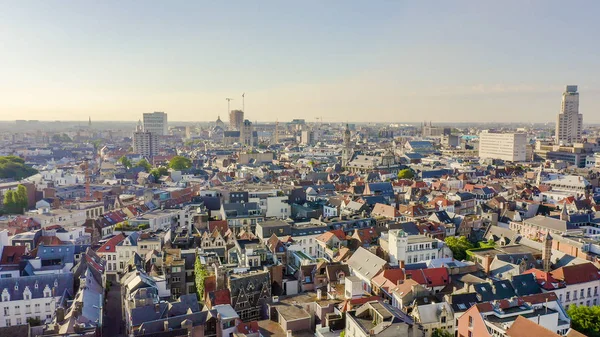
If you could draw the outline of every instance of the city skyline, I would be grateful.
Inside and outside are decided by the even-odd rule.
[[[560,110],[561,93],[566,84],[578,85],[586,125],[599,122],[596,112],[600,107],[600,82],[589,69],[597,69],[599,48],[593,41],[599,25],[593,17],[595,2],[566,7],[559,1],[504,4],[396,3],[363,4],[356,2],[309,3],[296,7],[278,2],[215,4],[183,4],[176,8],[167,8],[158,2],[128,3],[107,2],[102,4],[76,3],[66,8],[50,1],[9,3],[5,7],[0,24],[0,35],[7,47],[0,59],[6,70],[0,81],[4,96],[0,103],[0,120],[30,119],[45,120],[86,120],[90,115],[93,121],[136,121],[142,113],[164,110],[172,121],[210,121],[227,118],[227,98],[233,98],[231,109],[242,108],[242,93],[246,93],[244,117],[254,122],[299,118],[311,121],[322,117],[324,122],[369,122],[377,112],[377,121],[417,123],[424,120],[438,122],[554,122]]]

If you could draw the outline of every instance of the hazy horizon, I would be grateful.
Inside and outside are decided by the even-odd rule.
[[[600,47],[595,41],[600,24],[596,18],[600,3],[589,0],[566,4],[561,1],[493,2],[371,2],[343,1],[290,3],[266,0],[256,3],[237,1],[223,3],[168,3],[152,1],[102,2],[19,1],[5,3],[0,14],[0,37],[4,44],[0,59],[3,69],[0,79],[0,121],[39,120],[104,121],[138,121],[144,112],[165,111],[172,122],[202,122],[228,118],[226,97],[233,98],[231,109],[240,108],[244,91],[246,118],[252,121],[287,121],[297,117],[313,123],[319,117],[325,122],[371,122],[410,123],[493,122],[554,123],[560,107],[561,94],[568,83],[578,85],[584,124],[600,123],[600,81],[596,74],[600,66]]]

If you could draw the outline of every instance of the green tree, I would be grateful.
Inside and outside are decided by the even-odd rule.
[[[28,195],[27,190],[25,186],[21,184],[19,184],[16,191],[15,196],[15,200],[19,210],[18,213],[21,213],[28,205]]]
[[[413,179],[415,175],[414,176],[414,172],[410,169],[408,168],[400,171],[399,171],[398,175],[398,179]]]
[[[136,163],[136,166],[139,167],[143,167],[146,172],[151,172],[149,171],[153,168],[152,167],[148,162],[146,159],[142,159]]]
[[[0,178],[5,178],[19,180],[28,177],[37,173],[37,171],[29,166],[27,166],[22,158],[15,156],[0,156]]]
[[[205,284],[205,280],[208,275],[208,271],[207,271],[205,266],[201,261],[199,257],[199,256],[196,257],[195,266],[195,284],[198,296],[201,302],[202,300],[203,302],[204,296]]]
[[[437,329],[434,329],[431,336],[434,337],[454,337],[454,334],[451,333],[445,330],[440,329],[436,328]]]
[[[446,245],[450,248],[453,253],[455,259],[460,260],[464,260],[466,257],[466,251],[475,247],[465,236],[460,236],[459,238],[455,237],[447,237],[445,240]]]
[[[580,306],[572,305],[568,308],[567,312],[571,319],[571,327],[581,333],[587,336],[592,337],[600,337],[600,306]]]
[[[156,181],[162,176],[167,176],[168,174],[168,169],[165,167],[161,167],[163,166],[159,167],[158,167],[151,170],[150,173],[151,174],[153,175]]]
[[[126,168],[128,169],[132,167],[132,163],[131,162],[126,156],[123,156],[119,158],[118,161],[120,163]]]
[[[176,170],[182,170],[190,168],[192,164],[191,160],[185,157],[179,156],[174,156],[169,162],[169,168]]]
[[[9,190],[4,194],[3,205],[5,210],[9,213],[16,213],[17,208],[15,197],[15,191],[11,190]]]
[[[26,319],[26,322],[30,324],[29,325],[33,327],[38,326],[40,326],[42,324],[40,319],[38,319],[34,317],[30,317]]]

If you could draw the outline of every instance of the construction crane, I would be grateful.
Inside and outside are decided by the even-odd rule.
[[[226,99],[228,103],[228,108],[227,112],[228,116],[231,110],[230,109],[230,101],[235,99],[231,98],[224,98]]]

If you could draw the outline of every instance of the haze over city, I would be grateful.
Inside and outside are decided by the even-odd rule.
[[[30,119],[47,120],[101,120],[135,121],[143,112],[166,111],[171,121],[205,121],[228,117],[226,97],[232,97],[231,108],[241,108],[241,94],[246,92],[245,109],[252,120],[267,121],[322,117],[324,122],[349,121],[357,122],[376,121],[417,122],[428,120],[443,122],[554,122],[560,107],[560,96],[565,84],[578,84],[581,95],[581,112],[586,114],[586,123],[600,122],[595,112],[600,108],[598,75],[600,49],[596,36],[600,26],[596,18],[600,4],[592,0],[566,4],[562,1],[456,2],[405,2],[311,1],[293,4],[279,1],[190,2],[174,5],[155,1],[103,2],[74,2],[67,6],[57,1],[16,1],[4,3],[0,14],[0,38],[2,42],[0,88],[0,120]]]

